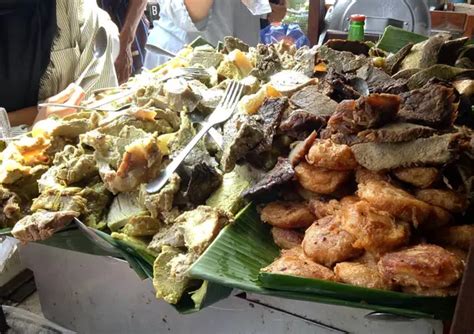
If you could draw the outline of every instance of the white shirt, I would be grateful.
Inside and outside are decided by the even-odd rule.
[[[234,36],[253,46],[258,43],[260,26],[259,16],[253,16],[247,8],[242,4],[240,0],[214,0],[210,13],[207,19],[194,24],[186,8],[183,0],[159,0],[160,10],[160,19],[154,22],[154,27],[150,33],[147,43],[163,48],[174,53],[182,49],[184,45],[189,43],[200,36],[215,46],[226,36]],[[144,68],[151,69],[170,59],[147,51]]]

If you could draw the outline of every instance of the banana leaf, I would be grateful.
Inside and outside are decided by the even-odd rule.
[[[389,25],[384,31],[384,32],[377,44],[377,47],[383,50],[388,52],[395,53],[406,45],[410,43],[414,44],[425,41],[428,37],[395,27]]]
[[[0,236],[11,236],[11,230],[13,229],[9,228],[2,228],[4,229],[0,229]]]
[[[309,301],[360,308],[417,318],[427,318],[450,319],[454,311],[455,298],[448,298],[422,297],[401,293],[356,287],[340,283],[279,275],[265,274],[260,275],[260,269],[271,263],[280,252],[273,242],[268,226],[262,223],[254,205],[250,204],[238,214],[234,223],[226,227],[190,270],[191,276],[250,292],[298,300]]]

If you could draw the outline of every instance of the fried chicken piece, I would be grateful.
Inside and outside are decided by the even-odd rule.
[[[474,238],[474,225],[461,225],[459,226],[451,226],[442,228],[435,231],[434,232],[431,238],[432,241],[439,244],[452,246],[457,247],[463,250],[468,251],[471,243]]]
[[[409,168],[402,168],[396,169],[393,173],[398,179],[419,188],[426,188],[432,185],[438,178],[440,173],[438,169],[430,167],[413,167]]]
[[[300,232],[293,230],[284,229],[277,227],[272,227],[271,232],[274,241],[277,246],[283,249],[291,249],[300,246],[303,240],[304,234]]]
[[[42,212],[37,212],[23,218],[16,223],[12,230],[12,235],[17,239],[23,242],[45,240],[52,236],[57,231],[64,227],[75,217],[79,215],[76,211],[64,211],[56,212],[40,211]]]
[[[338,280],[344,283],[351,284],[356,286],[370,288],[386,290],[392,290],[392,285],[388,282],[384,281],[382,277],[378,271],[376,266],[362,263],[354,262],[340,262],[334,267],[334,271]]]
[[[329,139],[321,140],[321,139],[315,141],[309,150],[306,158],[307,162],[316,167],[329,169],[332,170],[352,170],[354,169],[359,165],[355,159],[350,147],[343,144],[337,144]]]
[[[420,200],[435,206],[440,207],[454,213],[460,213],[466,210],[468,206],[468,202],[467,197],[461,194],[455,192],[451,190],[431,189],[424,189],[416,192],[416,197]]]
[[[309,205],[310,209],[316,217],[318,219],[325,218],[323,217],[330,216],[335,215],[335,214],[341,207],[341,205],[339,201],[334,199],[327,201],[325,201],[317,199],[314,199],[310,200]]]
[[[296,202],[290,202],[276,201],[268,204],[262,209],[261,216],[262,221],[276,227],[288,229],[297,228],[304,228],[309,226],[316,220],[306,203]]]
[[[305,256],[300,246],[290,250],[282,250],[281,255],[275,261],[265,268],[261,269],[262,272],[286,275],[290,275],[308,278],[328,280],[336,281],[333,271],[313,261]]]
[[[444,297],[455,296],[458,294],[459,288],[459,284],[455,284],[455,285],[449,287],[441,288],[425,288],[417,286],[413,286],[405,287],[402,288],[402,291],[406,293],[429,297]]]
[[[328,216],[317,221],[306,230],[302,245],[305,254],[314,261],[328,267],[332,267],[335,263],[347,260],[359,256],[362,252],[352,246],[356,240],[350,233],[340,228],[340,223],[335,216]]]
[[[341,228],[353,235],[357,240],[352,244],[356,248],[364,249],[369,252],[377,254],[383,254],[407,244],[410,237],[410,228],[407,223],[398,221],[391,215],[387,212],[377,210],[365,201],[360,201],[350,205],[344,205],[339,213],[341,224]]]
[[[428,244],[420,244],[400,251],[386,254],[380,260],[378,264],[379,271],[386,280],[390,280],[398,285],[405,287],[440,288],[445,288],[451,286],[461,278],[464,268],[463,264],[459,257],[439,246]]]
[[[299,182],[304,188],[319,194],[330,194],[335,192],[340,187],[349,180],[351,173],[350,171],[336,171],[315,167],[306,162],[302,162],[295,167],[296,176]]]
[[[391,214],[397,218],[404,221],[413,223],[415,227],[423,223],[429,218],[432,213],[431,206],[415,198],[415,197],[403,190],[394,186],[387,182],[383,181],[370,181],[363,183],[359,183],[357,194],[360,198],[364,199],[377,209],[385,211]]]

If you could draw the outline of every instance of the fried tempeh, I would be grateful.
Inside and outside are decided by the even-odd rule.
[[[295,202],[288,202],[278,201],[267,204],[262,210],[261,215],[261,220],[275,227],[288,229],[295,228],[302,228],[310,226],[314,222],[315,218],[308,207],[307,203]]]
[[[306,162],[302,162],[295,167],[296,177],[301,185],[306,189],[319,194],[329,194],[333,193],[349,180],[351,173],[350,171],[336,171],[315,167]]]
[[[387,290],[391,290],[392,288],[391,284],[383,279],[378,271],[376,266],[372,266],[367,264],[355,262],[340,262],[334,267],[334,271],[338,280],[342,282],[362,287],[370,288]]]

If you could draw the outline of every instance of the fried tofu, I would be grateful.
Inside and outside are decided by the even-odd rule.
[[[286,229],[284,229],[277,227],[272,227],[271,232],[274,241],[277,246],[283,249],[291,249],[300,246],[303,240],[304,234],[298,231]]]
[[[340,224],[334,216],[328,216],[317,221],[306,230],[302,245],[305,254],[314,261],[328,267],[332,267],[335,263],[351,259],[357,257],[362,253],[361,250],[355,248],[353,245],[356,240],[350,233],[340,228]]]
[[[407,192],[384,181],[369,181],[364,183],[359,183],[358,188],[357,195],[368,202],[374,207],[380,210],[388,212],[400,220],[413,223],[415,227],[423,223],[429,218],[432,213],[431,206],[424,202],[419,200]]]
[[[335,143],[329,139],[315,140],[306,157],[307,162],[316,167],[334,170],[352,170],[354,169],[359,165],[355,159],[350,147],[347,145]]]
[[[457,256],[439,246],[428,244],[420,244],[397,252],[389,253],[383,256],[378,263],[378,269],[385,279],[403,287],[440,288],[446,288],[457,282],[462,276],[464,265],[461,259]]]
[[[321,194],[332,194],[348,181],[351,175],[351,171],[339,171],[329,170],[312,166],[306,162],[302,162],[295,167],[296,176],[302,187],[313,192]]]
[[[310,200],[309,205],[310,209],[317,219],[320,219],[329,216],[335,215],[335,214],[341,207],[341,205],[339,201],[334,199],[327,201],[325,201],[317,199],[312,199],[314,200]]]
[[[261,215],[261,220],[273,226],[286,229],[299,228],[304,228],[310,226],[316,219],[306,203],[298,202],[288,202],[279,201],[275,202],[268,203],[262,210]]]
[[[370,253],[383,254],[387,252],[398,248],[407,244],[410,237],[410,228],[408,223],[398,221],[391,215],[387,212],[381,211],[374,208],[367,201],[360,201],[353,204],[343,206],[339,212],[341,224],[341,228],[348,232],[357,239],[353,244],[354,248],[364,249]]]
[[[420,200],[435,206],[440,207],[451,212],[456,213],[460,213],[466,210],[468,206],[468,202],[467,197],[461,194],[455,192],[451,190],[431,189],[424,189],[416,192],[416,197]]]
[[[335,276],[332,270],[317,263],[316,263],[305,256],[300,246],[290,250],[283,250],[278,258],[268,266],[262,269],[261,272],[296,276],[308,278],[328,280],[335,280]]]
[[[341,282],[357,286],[362,287],[386,290],[392,290],[392,285],[388,282],[384,281],[382,277],[378,271],[376,266],[372,266],[367,264],[355,262],[342,262],[335,265],[334,270],[337,279]]]
[[[438,179],[440,174],[438,169],[430,167],[413,167],[411,168],[401,168],[394,171],[393,173],[397,179],[414,186],[420,188],[425,188],[429,187]]]
[[[457,247],[463,250],[468,251],[471,243],[474,239],[474,225],[462,225],[458,226],[451,226],[442,228],[435,231],[434,232],[430,240],[438,244],[447,245]]]

